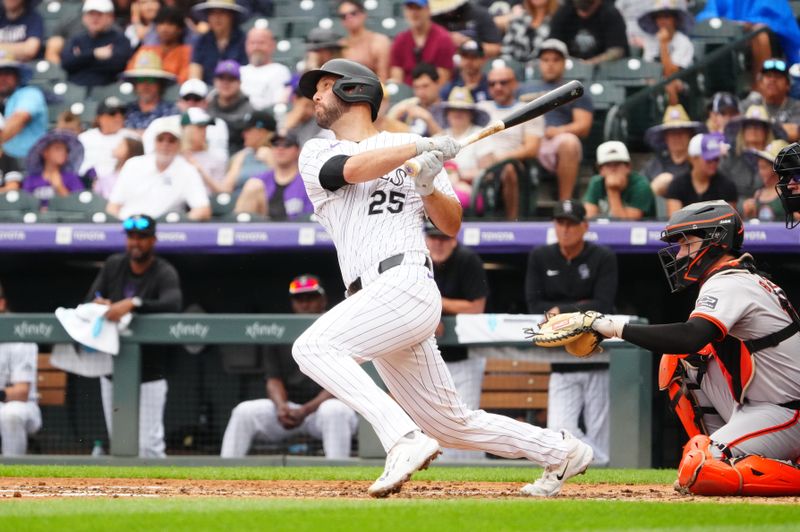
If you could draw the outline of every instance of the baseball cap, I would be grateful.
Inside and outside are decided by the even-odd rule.
[[[447,238],[452,238],[446,234],[437,227],[430,220],[426,220],[424,227],[424,232],[426,236],[434,237]]]
[[[344,47],[341,42],[341,35],[330,29],[318,27],[316,27],[310,30],[306,38],[306,47],[307,51],[315,51],[329,49],[340,49]]]
[[[86,0],[83,5],[82,10],[83,13],[94,11],[105,13],[114,13],[114,6],[111,0]]]
[[[430,4],[428,4],[428,0],[406,0],[402,3],[405,5],[413,4],[422,7],[426,7]]]
[[[98,106],[96,114],[98,115],[105,114],[112,114],[119,111],[124,112],[126,106],[120,99],[115,96],[109,96],[102,101]]]
[[[718,113],[723,113],[726,111],[730,111],[739,112],[739,102],[735,95],[728,92],[716,92],[712,98],[710,109],[710,111]]]
[[[462,55],[467,55],[479,57],[484,57],[484,51],[482,45],[478,42],[474,40],[467,40],[460,45],[458,49],[458,54],[464,56]]]
[[[128,234],[136,233],[145,236],[155,236],[156,232],[156,221],[150,216],[143,214],[136,214],[138,215],[133,215],[125,219],[122,223],[123,229]]]
[[[287,145],[300,147],[300,144],[296,134],[292,132],[287,132],[283,134],[275,134],[271,140],[271,144],[274,146],[280,143]]]
[[[208,87],[204,81],[199,79],[189,79],[181,85],[179,92],[179,97],[184,98],[189,95],[193,95],[205,98],[208,94]]]
[[[316,293],[322,295],[326,292],[322,286],[318,277],[310,274],[306,274],[295,277],[290,283],[289,290],[290,297],[291,296],[310,293]]]
[[[577,223],[581,223],[585,221],[586,217],[586,211],[582,203],[577,200],[565,200],[555,205],[553,217],[554,220],[563,219],[568,219]]]
[[[627,148],[624,143],[617,141],[608,141],[598,145],[596,153],[597,164],[601,165],[613,162],[623,162],[630,163],[631,159]]]
[[[256,128],[269,130],[274,132],[276,129],[276,121],[273,115],[266,111],[255,111],[244,116],[244,129]]]
[[[207,126],[214,123],[214,119],[204,110],[198,107],[194,107],[186,110],[181,116],[181,125],[184,126],[188,125]]]
[[[543,41],[540,45],[537,54],[539,58],[544,51],[554,51],[562,55],[562,57],[567,58],[569,55],[568,48],[564,42],[558,39],[550,38]]]
[[[239,63],[232,59],[228,59],[219,62],[216,67],[214,71],[214,77],[229,76],[240,80],[240,67]]]
[[[787,77],[789,76],[788,71],[788,66],[786,61],[782,59],[778,58],[771,58],[763,61],[761,72],[763,73],[773,71],[781,73]]]
[[[710,133],[706,134],[696,134],[690,141],[688,149],[688,155],[694,157],[700,156],[707,161],[717,159],[727,152],[728,145],[724,142],[724,138],[721,134],[715,133]]]
[[[152,138],[156,138],[163,133],[168,133],[174,136],[178,139],[182,139],[182,132],[180,115],[171,115],[170,116],[162,117],[156,119],[148,126],[148,130],[152,133]]]

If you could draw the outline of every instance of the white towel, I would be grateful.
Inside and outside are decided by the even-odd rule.
[[[93,303],[80,304],[75,310],[59,307],[55,312],[56,317],[72,339],[89,349],[115,355],[119,353],[119,333],[128,327],[132,318],[130,313],[126,314],[116,323],[106,319],[105,315],[108,310],[108,305]]]

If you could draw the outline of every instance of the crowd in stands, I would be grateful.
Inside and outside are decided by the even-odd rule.
[[[512,220],[549,214],[534,206],[581,197],[590,216],[629,219],[663,217],[690,201],[723,198],[750,215],[771,219],[770,209],[751,208],[772,197],[772,175],[758,166],[776,140],[796,141],[800,136],[800,105],[789,69],[796,50],[783,50],[793,35],[784,28],[754,36],[745,49],[751,83],[733,92],[707,93],[681,72],[692,67],[703,47],[692,32],[700,22],[684,0],[522,0],[499,4],[485,0],[316,0],[302,7],[286,0],[186,0],[49,0],[4,0],[0,6],[0,98],[2,105],[0,193],[18,189],[39,199],[44,213],[50,198],[88,190],[108,201],[107,214],[113,217],[141,211],[159,219],[173,212],[172,220],[207,220],[217,195],[223,194],[235,213],[250,213],[249,220],[304,219],[312,214],[297,170],[297,155],[307,139],[332,135],[314,122],[313,103],[295,89],[299,74],[337,56],[355,60],[373,69],[384,83],[385,102],[377,119],[378,129],[463,138],[528,101],[574,78],[604,83],[600,73],[628,65],[629,57],[659,73],[639,88],[678,75],[648,99],[664,122],[651,123],[640,139],[601,136],[607,103],[595,101],[603,91],[587,90],[582,98],[517,128],[493,136],[466,149],[446,167],[467,215]],[[159,187],[131,186],[130,171],[149,168]],[[760,28],[750,20],[730,21],[748,30]]]

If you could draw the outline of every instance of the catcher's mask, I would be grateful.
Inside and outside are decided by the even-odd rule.
[[[658,255],[672,292],[677,292],[703,279],[720,257],[727,253],[739,254],[743,241],[744,226],[736,211],[724,200],[717,200],[691,204],[673,214],[661,235],[661,241],[672,244],[658,251]],[[687,255],[677,258],[682,244],[690,234],[700,238],[699,246]]]
[[[794,218],[794,213],[800,212],[800,145],[796,142],[783,148],[776,157],[773,164],[773,169],[780,179],[775,187],[785,212],[785,224],[788,229],[796,227],[800,222]]]

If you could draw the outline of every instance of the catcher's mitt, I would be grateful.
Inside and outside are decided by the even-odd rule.
[[[594,330],[591,326],[596,319],[602,318],[603,314],[593,311],[578,312],[561,314],[548,317],[546,321],[539,326],[539,330],[527,329],[525,331],[530,339],[538,346],[545,347],[551,347],[564,346],[567,351],[574,356],[583,358],[603,350],[598,346],[604,338],[601,334]]]

